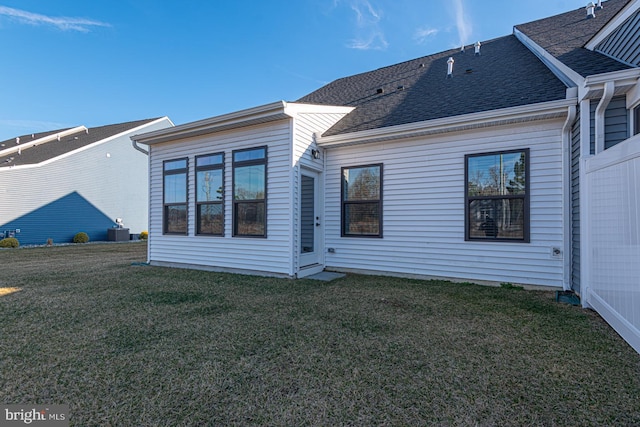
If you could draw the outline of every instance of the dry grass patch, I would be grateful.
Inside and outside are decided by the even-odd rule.
[[[593,312],[555,302],[553,293],[449,283],[351,275],[329,283],[301,280],[296,281],[131,265],[145,260],[145,243],[128,243],[0,251],[4,274],[23,290],[0,299],[3,339],[0,354],[0,393],[6,403],[57,403],[70,405],[72,425],[465,425],[640,425],[640,357]]]
[[[11,294],[12,293],[17,292],[21,290],[20,288],[12,287],[0,287],[0,297]]]

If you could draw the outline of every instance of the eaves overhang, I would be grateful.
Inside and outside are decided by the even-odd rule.
[[[613,82],[615,87],[614,96],[623,95],[637,87],[640,77],[640,68],[629,69],[593,75],[589,76],[584,79],[583,85],[579,87],[578,96],[579,101],[586,99],[599,99],[603,93],[606,82]]]
[[[476,129],[536,121],[566,118],[569,106],[575,106],[577,102],[576,97],[560,100],[468,114],[375,129],[338,135],[327,136],[315,135],[318,146],[326,148],[353,145],[373,143],[422,137],[445,133],[466,131]]]
[[[149,145],[190,138],[213,133],[230,130],[257,124],[261,124],[291,118],[285,111],[286,104],[284,100],[248,109],[242,110],[180,125],[174,127],[150,132],[131,136],[132,140],[138,143]]]

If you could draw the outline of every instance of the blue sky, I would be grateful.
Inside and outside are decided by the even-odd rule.
[[[468,44],[510,34],[514,25],[586,6],[587,0],[545,0],[536,2],[507,0],[267,0],[260,1],[212,0],[60,0],[44,2],[40,0],[0,0],[0,45],[2,49],[0,121],[0,141],[24,134],[81,125],[90,127],[167,115],[176,125],[279,100],[292,101],[335,79]]]

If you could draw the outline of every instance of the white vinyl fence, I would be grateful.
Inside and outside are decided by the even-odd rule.
[[[582,165],[586,175],[584,183],[586,188],[581,188],[581,199],[585,202],[583,206],[587,211],[585,252],[585,270],[586,274],[582,296],[585,303],[597,311],[636,351],[640,352],[640,149],[640,134],[584,161]]]

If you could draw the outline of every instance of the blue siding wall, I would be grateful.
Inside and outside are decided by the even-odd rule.
[[[9,230],[20,229],[20,233],[15,236],[22,245],[45,244],[50,237],[54,243],[65,243],[72,242],[74,235],[81,231],[88,233],[91,241],[107,241],[107,229],[115,225],[114,220],[108,217],[77,192],[73,192],[38,209],[0,226],[0,233]]]

